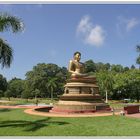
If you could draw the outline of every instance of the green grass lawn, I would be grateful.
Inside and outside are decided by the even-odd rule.
[[[0,100],[3,101],[4,100],[5,101],[9,101],[7,102],[0,102],[0,105],[20,105],[31,104],[35,104],[36,100],[35,102],[35,99],[30,99],[26,100],[28,99],[16,98],[11,98],[10,101],[6,98],[1,98]],[[45,104],[50,104],[51,102],[54,103],[55,103],[59,100],[57,99],[53,99],[53,101],[49,98],[38,98],[39,103],[42,104],[42,103]]]
[[[116,116],[96,117],[76,118],[55,118],[36,116],[31,115],[23,113],[23,109],[0,109],[0,136],[140,136],[140,119],[130,118],[129,118],[122,116]]]

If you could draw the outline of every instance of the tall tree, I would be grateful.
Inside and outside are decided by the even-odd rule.
[[[16,97],[21,97],[22,93],[24,89],[24,85],[23,87],[24,83],[24,80],[16,78],[14,78],[8,82],[8,88],[7,88],[10,92],[11,90],[12,96],[13,97],[18,98]]]
[[[51,95],[51,100],[53,100],[53,94],[54,90],[57,86],[57,78],[55,77],[53,78],[49,78],[47,84],[48,89]]]
[[[6,91],[7,87],[7,82],[6,78],[4,78],[0,73],[0,97],[4,96],[4,92]]]
[[[138,45],[136,46],[136,50],[139,54],[139,55],[136,60],[136,62],[139,66],[139,70],[140,68],[140,45]]]
[[[104,64],[105,71],[106,70],[108,70],[109,71],[111,67],[110,63],[108,63]]]
[[[119,64],[115,65],[114,63],[112,66],[111,64],[111,70],[118,73],[121,72],[125,71],[123,70],[123,66]]]
[[[128,85],[131,91],[131,98],[138,100],[136,101],[139,102],[140,98],[140,70],[138,69],[134,69],[136,70],[132,70],[128,72],[129,82],[128,84],[130,85]]]
[[[113,99],[119,99],[130,98],[130,86],[128,86],[129,84],[128,85],[129,81],[129,74],[128,76],[129,71],[127,71],[123,73],[115,73],[114,75],[114,79],[115,83],[113,85],[113,96],[112,94]]]
[[[98,72],[104,70],[105,70],[104,63],[100,62],[96,63],[96,71]]]
[[[40,90],[40,97],[50,97],[50,91],[49,91],[46,83],[48,83],[48,82],[51,78],[54,79],[52,78],[57,78],[57,83],[58,87],[54,89],[57,94],[62,94],[64,89],[63,87],[67,77],[67,73],[68,73],[66,68],[63,67],[63,68],[60,67],[55,64],[50,64],[40,63],[38,64],[37,65],[33,67],[33,70],[26,73],[26,83],[30,89],[30,90],[34,91],[36,89]]]
[[[135,69],[135,66],[133,65],[131,65],[131,69]]]
[[[16,33],[22,31],[24,29],[23,22],[21,21],[22,20],[14,16],[12,16],[6,13],[0,13],[0,32],[2,32],[7,31],[11,29],[13,33]],[[13,56],[13,52],[12,49],[6,41],[3,40],[5,39],[0,38],[0,63],[2,64],[2,68],[5,67],[10,67],[10,65],[12,61]]]
[[[89,60],[85,62],[85,72],[87,73],[91,72],[95,72],[96,70],[96,66],[94,62],[92,61],[94,60]]]
[[[108,102],[108,93],[112,91],[113,89],[113,82],[114,84],[113,75],[111,72],[107,71],[101,71],[97,73],[96,72],[97,79],[99,86],[101,92],[105,93],[106,101],[107,104]]]

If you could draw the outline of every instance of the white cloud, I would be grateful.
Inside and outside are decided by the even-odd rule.
[[[86,15],[88,16],[84,16],[80,21],[78,25],[77,30],[78,36],[82,37],[83,41],[87,44],[91,45],[92,46],[96,46],[96,47],[100,46],[104,43],[105,37],[105,32],[101,26],[99,25],[94,25],[91,21],[90,16]]]
[[[85,33],[89,32],[92,28],[92,24],[90,22],[90,17],[88,16],[84,16],[81,20],[79,24],[77,29],[78,33],[80,32]]]
[[[139,20],[135,18],[126,18],[122,16],[119,16],[118,19],[117,28],[120,35],[123,35],[124,33],[132,31],[139,23]]]
[[[101,46],[104,42],[105,37],[103,29],[102,30],[101,26],[97,25],[96,27],[91,30],[89,35],[87,36],[86,41],[87,44],[98,46]]]
[[[135,26],[139,24],[139,21],[137,19],[133,18],[127,21],[127,23],[126,30],[129,31],[135,27]]]

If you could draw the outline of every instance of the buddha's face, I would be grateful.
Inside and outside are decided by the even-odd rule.
[[[74,57],[75,59],[76,60],[79,62],[81,58],[81,56],[78,52],[77,55],[76,53]]]

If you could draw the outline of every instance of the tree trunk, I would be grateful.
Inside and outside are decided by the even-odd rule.
[[[53,90],[51,90],[51,101],[53,101]]]
[[[106,101],[104,102],[108,103],[108,94],[106,89],[105,93],[106,91]]]
[[[137,97],[136,98],[138,103],[139,103],[139,99],[140,99],[138,91],[134,91],[137,92],[136,95]]]
[[[37,107],[38,105],[38,100],[36,94],[35,96],[35,103]]]

